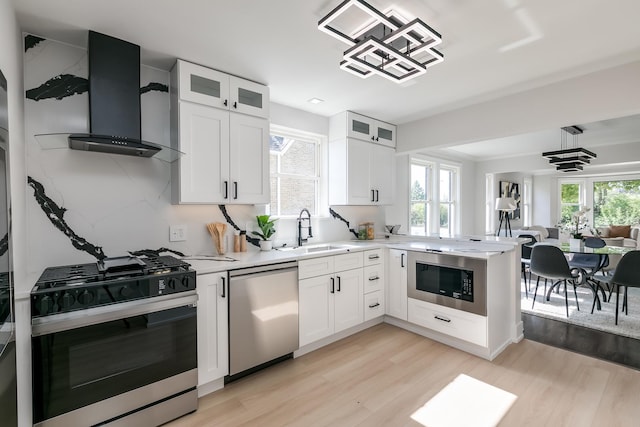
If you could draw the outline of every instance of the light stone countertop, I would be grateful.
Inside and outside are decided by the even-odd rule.
[[[196,255],[184,258],[198,274],[205,274],[291,261],[337,255],[352,252],[357,252],[384,247],[403,250],[443,252],[452,255],[486,259],[494,255],[513,250],[517,247],[517,239],[503,240],[459,237],[454,239],[438,238],[417,238],[413,236],[393,236],[389,238],[364,241],[346,241],[321,243],[303,246],[295,249],[280,248],[269,251],[257,251],[252,248],[247,252],[228,252],[223,256],[206,255],[202,256]],[[334,249],[305,253],[308,248],[316,248],[321,246],[330,246]]]

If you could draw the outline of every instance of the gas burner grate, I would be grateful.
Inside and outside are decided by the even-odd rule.
[[[50,288],[60,286],[93,282],[99,281],[101,277],[95,264],[84,264],[80,265],[75,265],[49,268],[44,271],[37,283],[42,288]]]
[[[167,271],[172,271],[187,270],[191,265],[172,256],[167,255],[165,256],[161,256],[149,258],[145,258],[141,259],[146,263],[146,268],[149,274],[153,274],[159,272]]]

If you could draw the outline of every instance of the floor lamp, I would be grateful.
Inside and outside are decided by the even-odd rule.
[[[505,236],[512,237],[511,227],[510,222],[510,213],[516,209],[516,203],[514,198],[510,197],[500,197],[496,199],[496,204],[495,209],[499,211],[499,216],[500,220],[499,225],[496,236],[500,236],[500,230],[502,227],[504,221]]]

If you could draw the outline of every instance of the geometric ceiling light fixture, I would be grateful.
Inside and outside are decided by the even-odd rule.
[[[585,164],[590,164],[590,160],[597,157],[596,154],[584,148],[578,147],[578,135],[582,134],[583,130],[577,126],[561,127],[561,150],[547,152],[543,152],[542,156],[548,159],[550,164],[556,167],[557,171],[568,172],[582,171]],[[570,148],[567,142],[567,134],[573,135],[573,142]]]
[[[445,56],[434,47],[443,42],[440,34],[420,19],[408,20],[393,10],[383,13],[374,8],[363,0],[345,0],[338,6],[318,22],[318,29],[347,44],[349,48],[344,52],[340,68],[362,78],[367,78],[375,74],[398,83],[402,83],[425,73],[428,68],[443,61]]]

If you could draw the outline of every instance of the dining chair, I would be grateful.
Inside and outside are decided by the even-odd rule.
[[[517,237],[523,239],[525,238],[530,240],[522,244],[521,255],[521,268],[522,274],[524,278],[525,288],[525,295],[528,300],[528,290],[531,280],[530,264],[531,254],[532,249],[534,244],[538,242],[534,235],[522,234]],[[527,277],[526,273],[529,269],[529,282],[527,282]]]
[[[530,269],[532,273],[538,276],[532,306],[532,310],[535,303],[540,278],[546,278],[555,281],[547,293],[546,291],[547,301],[553,289],[562,283],[564,284],[565,302],[567,317],[569,316],[567,286],[567,281],[572,282],[577,309],[579,310],[579,306],[576,289],[576,281],[580,274],[579,269],[571,268],[562,250],[556,246],[548,245],[537,245],[532,248]]]
[[[598,290],[601,291],[604,302],[608,301],[605,290],[598,281],[593,278],[596,274],[609,264],[609,258],[607,254],[575,253],[569,263],[570,268],[577,268],[582,271],[584,278],[583,283],[591,288],[594,294],[594,298],[591,311],[592,315],[596,304],[600,311],[601,307],[600,299],[597,294]],[[596,237],[587,237],[584,242],[585,247],[591,248],[595,249],[605,247],[606,243],[603,239]]]
[[[640,287],[640,259],[640,250],[633,250],[624,254],[620,260],[614,272],[613,276],[602,276],[600,279],[616,289],[615,325],[618,324],[619,299],[620,287],[624,286],[623,305],[622,309],[628,316],[628,287]]]

